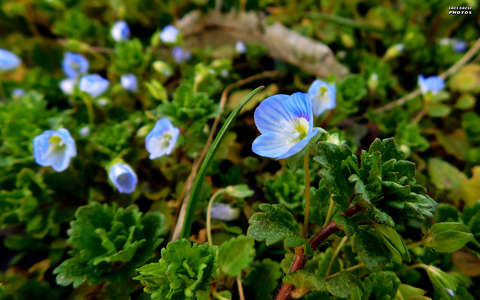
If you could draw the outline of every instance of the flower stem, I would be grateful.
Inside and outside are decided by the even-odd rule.
[[[341,271],[328,276],[324,279],[328,279],[327,280],[337,276],[341,273],[344,272],[352,271],[365,266],[365,264],[363,263],[359,263],[359,264],[352,266]]]
[[[310,187],[309,166],[309,154],[308,149],[304,157],[304,161],[305,183],[305,203],[304,220],[303,233],[303,237],[308,237],[309,214],[310,206]]]
[[[241,276],[241,272],[236,278],[237,285],[239,293],[239,296],[240,300],[245,300],[243,289]]]
[[[88,95],[83,95],[82,98],[83,101],[86,106],[88,115],[89,123],[89,124],[93,125],[94,123],[94,112],[92,102]]]
[[[206,224],[207,238],[209,245],[213,245],[212,237],[211,232],[211,209],[214,201],[220,196],[224,193],[224,189],[220,189],[214,193],[210,199],[208,204],[207,211]]]
[[[329,274],[334,261],[341,249],[345,243],[348,239],[348,236],[344,236],[346,237],[343,237],[337,246],[333,255],[328,265],[327,271],[326,274],[327,275]]]
[[[330,196],[328,211],[327,210],[327,214],[324,223],[322,227],[325,227],[329,222],[333,214],[335,206],[334,204],[335,204],[333,197],[333,195]]]

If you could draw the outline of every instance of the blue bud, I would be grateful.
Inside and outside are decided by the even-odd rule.
[[[126,40],[128,40],[130,36],[130,30],[128,25],[125,21],[121,20],[123,21],[117,21],[114,25],[111,30],[111,34],[113,39],[118,42]]]
[[[166,25],[162,30],[159,35],[160,35],[160,40],[161,40],[166,43],[176,43],[178,39],[179,31],[175,26],[171,25]]]
[[[239,209],[237,208],[232,208],[230,205],[222,203],[213,203],[211,209],[211,218],[214,219],[222,220],[227,221],[231,221],[239,217]]]
[[[154,127],[146,137],[145,140],[146,149],[150,154],[149,158],[152,160],[162,156],[171,154],[175,146],[178,137],[180,132],[178,128],[174,127],[172,123],[166,118],[162,118],[161,120],[157,121]]]
[[[75,78],[67,78],[60,81],[59,86],[63,93],[67,95],[69,95],[73,94],[75,86],[77,82],[77,79]]]
[[[48,130],[39,135],[34,138],[33,143],[34,156],[36,163],[42,166],[51,166],[55,171],[60,172],[68,168],[68,166],[72,158],[76,156],[76,149],[75,142],[67,129],[62,128],[57,130]]]
[[[125,74],[121,76],[121,84],[125,90],[126,90],[134,92],[138,90],[138,85],[137,78],[135,74]]]
[[[457,39],[453,39],[453,50],[458,53],[462,53],[465,52],[468,47],[468,43],[462,40]]]
[[[245,44],[241,41],[237,41],[235,47],[236,52],[241,54],[245,53],[247,49]]]
[[[82,77],[79,84],[79,88],[80,90],[89,94],[93,97],[97,97],[99,96],[106,91],[109,85],[109,81],[106,79],[97,74],[89,74],[91,75],[86,75]]]
[[[20,65],[21,61],[19,57],[12,52],[0,48],[0,70],[3,71],[8,71],[12,70],[16,68]]]
[[[120,193],[125,193],[129,194],[134,192],[137,182],[137,176],[133,170],[130,166],[124,163],[116,163],[110,167],[108,171],[108,175],[110,180]]]
[[[68,52],[63,55],[65,56],[64,57],[62,63],[62,67],[64,72],[68,77],[73,78],[80,76],[87,73],[89,68],[89,63],[87,59],[82,55],[76,53]]]
[[[12,98],[18,98],[24,95],[25,93],[25,91],[23,89],[19,88],[15,88],[12,92]]]
[[[181,63],[186,61],[190,59],[191,57],[191,53],[179,46],[177,46],[172,49],[172,53],[171,53],[174,59],[177,63]]]
[[[433,76],[426,78],[422,75],[419,75],[418,79],[418,83],[420,87],[422,94],[427,94],[425,93],[431,92],[432,94],[436,94],[444,88],[445,84],[444,80],[441,77],[437,76]]]

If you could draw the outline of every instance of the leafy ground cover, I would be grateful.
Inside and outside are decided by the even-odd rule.
[[[17,1],[0,0],[0,236],[2,245],[0,299],[261,299],[412,299],[480,299],[480,115],[476,101],[480,85],[478,1],[459,1],[456,8],[444,1],[307,1],[197,0],[192,1],[130,0],[61,1],[57,0]]]

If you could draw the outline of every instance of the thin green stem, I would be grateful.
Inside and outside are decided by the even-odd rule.
[[[214,193],[210,199],[208,204],[207,211],[206,224],[207,238],[209,245],[213,245],[213,242],[211,232],[211,209],[214,202],[214,201],[224,193],[224,189],[219,189],[218,191]]]
[[[335,206],[335,202],[333,198],[333,195],[330,195],[329,205],[326,217],[324,222],[322,226],[322,228],[326,226],[329,223],[334,211]]]
[[[304,161],[305,183],[305,203],[304,220],[303,233],[303,237],[308,237],[309,214],[310,206],[310,186],[309,165],[309,151],[307,150],[304,157]]]
[[[350,237],[346,236],[344,237],[343,237],[337,246],[333,255],[331,259],[330,260],[327,270],[326,274],[327,276],[330,272],[332,266],[335,259],[338,255],[341,249],[344,245],[348,239]]]
[[[422,268],[426,270],[430,267],[429,266],[425,264],[421,263],[417,263],[419,264],[414,264],[407,267],[399,271],[399,273],[402,273],[415,268]]]
[[[333,274],[326,277],[325,279],[331,279],[339,275],[340,273],[345,272],[352,271],[360,268],[365,266],[365,264],[363,263],[359,263],[359,264],[352,266],[343,270],[339,272],[337,272]]]
[[[83,95],[82,98],[83,101],[86,106],[88,115],[89,123],[89,124],[93,125],[94,123],[94,112],[92,102],[88,95]]]
[[[422,240],[420,240],[420,241],[412,243],[412,244],[407,245],[407,248],[410,249],[421,245],[425,242]]]

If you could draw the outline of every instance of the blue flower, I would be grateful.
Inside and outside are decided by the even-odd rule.
[[[175,26],[171,25],[166,25],[162,30],[159,35],[161,40],[166,43],[176,43],[178,39],[179,31]]]
[[[3,71],[8,71],[12,70],[16,68],[20,65],[21,61],[19,57],[12,52],[0,48],[0,70]]]
[[[458,53],[462,53],[465,52],[468,47],[468,43],[462,40],[457,39],[453,39],[452,41],[453,45],[453,50]]]
[[[83,55],[75,53],[70,52],[66,52],[63,59],[62,63],[62,67],[64,72],[67,76],[71,78],[75,78],[79,76],[88,72],[89,67],[89,63],[88,61]]]
[[[137,182],[137,176],[133,170],[130,166],[124,163],[116,163],[110,167],[108,171],[108,175],[110,180],[120,193],[125,193],[129,194],[134,192]]]
[[[73,94],[75,86],[77,82],[77,79],[75,78],[67,78],[60,81],[59,86],[63,93],[67,95],[69,95]]]
[[[130,37],[130,30],[128,25],[126,22],[122,20],[123,21],[117,21],[113,26],[111,30],[111,34],[113,39],[118,42],[126,40]]]
[[[245,44],[241,41],[240,40],[236,42],[235,48],[236,52],[241,54],[245,53],[247,49]]]
[[[191,53],[179,46],[177,46],[172,49],[172,55],[174,59],[177,63],[181,63],[186,61],[190,59],[191,57]]]
[[[315,80],[311,85],[308,91],[308,97],[312,104],[313,112],[314,116],[318,116],[327,110],[335,108],[336,104],[336,88],[334,84],[329,84],[323,81],[319,80]]]
[[[174,127],[172,123],[165,117],[158,121],[157,121],[154,127],[146,137],[145,140],[146,149],[150,154],[149,158],[153,160],[164,155],[168,155],[171,154],[175,146],[178,137],[180,132],[178,128]]]
[[[25,91],[23,89],[19,88],[15,88],[12,92],[12,98],[18,98],[24,95],[25,93]]]
[[[97,97],[101,95],[102,93],[106,91],[109,85],[109,81],[106,79],[97,74],[89,74],[91,75],[86,75],[82,77],[79,84],[79,88],[80,90],[89,94],[93,97]]]
[[[230,205],[222,203],[213,203],[211,209],[211,218],[214,219],[222,220],[227,221],[231,221],[239,217],[239,209],[237,208],[232,208]]]
[[[441,77],[437,76],[433,76],[426,78],[422,75],[419,75],[418,79],[418,83],[420,87],[422,93],[425,94],[429,92],[433,93],[431,94],[436,94],[444,88],[445,84],[444,80]]]
[[[67,129],[62,128],[57,130],[48,130],[39,135],[34,138],[33,143],[34,156],[36,163],[42,166],[49,166],[58,172],[64,171],[68,166],[72,158],[76,156],[76,149],[75,142]]]
[[[312,104],[305,93],[295,93],[289,96],[281,94],[269,97],[262,102],[256,109],[254,115],[255,123],[261,135],[255,139],[252,145],[252,151],[261,156],[279,159],[287,158],[301,151],[318,132],[320,128],[313,128],[313,118]]]
[[[122,85],[124,89],[134,92],[138,90],[138,85],[137,78],[135,74],[125,74],[121,76],[121,85]]]

